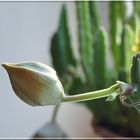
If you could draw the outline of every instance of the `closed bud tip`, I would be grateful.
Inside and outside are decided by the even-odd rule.
[[[2,64],[2,65],[6,70],[8,73],[12,87],[18,97],[28,104],[34,106],[41,105],[54,105],[59,104],[62,100],[64,96],[64,92],[63,87],[56,74],[55,70],[48,66],[38,62],[22,62],[24,63],[12,64]]]

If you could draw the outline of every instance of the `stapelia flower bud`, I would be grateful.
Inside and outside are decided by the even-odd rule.
[[[64,92],[63,87],[56,74],[55,70],[54,70],[48,66],[38,62],[22,62],[24,63],[14,64],[2,64],[7,71],[9,75],[12,87],[18,97],[28,104],[34,106],[41,105],[39,106],[48,105],[52,105],[59,104],[62,100],[64,96]]]

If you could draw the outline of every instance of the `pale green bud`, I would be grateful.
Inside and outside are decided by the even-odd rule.
[[[26,103],[33,106],[42,105],[40,106],[47,105],[52,105],[59,104],[62,100],[64,96],[64,92],[63,87],[56,74],[55,70],[46,65],[43,64],[38,62],[22,62],[24,63],[14,64],[3,64],[4,67],[7,71],[9,75],[12,87],[18,97]]]

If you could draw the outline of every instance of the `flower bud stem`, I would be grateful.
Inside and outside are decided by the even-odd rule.
[[[55,106],[53,112],[52,118],[51,122],[54,123],[56,122],[56,119],[60,105],[61,104],[59,104]]]
[[[63,98],[62,102],[77,102],[90,100],[97,99],[101,98],[106,97],[114,93],[115,92],[119,94],[117,95],[121,94],[121,89],[120,84],[118,81],[117,83],[108,88],[101,90],[90,92],[85,93],[77,95],[70,95],[72,96],[67,95]]]

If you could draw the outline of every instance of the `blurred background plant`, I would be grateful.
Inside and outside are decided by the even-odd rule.
[[[130,72],[132,59],[132,56],[137,53],[140,49],[140,31],[139,27],[140,17],[140,2],[132,2],[133,10],[131,14],[129,11],[130,10],[127,6],[127,2],[109,2],[109,33],[101,24],[101,17],[98,5],[99,3],[95,1],[86,2],[82,2],[75,2],[77,22],[78,33],[77,33],[79,41],[78,42],[78,52],[80,58],[76,59],[74,51],[76,51],[75,46],[73,46],[71,33],[68,24],[68,16],[67,9],[66,5],[63,5],[60,16],[59,25],[57,30],[53,36],[51,42],[51,53],[53,65],[64,87],[66,93],[71,94],[76,94],[106,88],[114,84],[118,80],[131,83],[131,76]],[[94,117],[93,122],[94,126],[102,126],[109,130],[114,132],[119,135],[126,136],[140,136],[140,116],[136,110],[132,108],[128,108],[122,105],[118,99],[112,102],[106,102],[105,99],[98,99],[98,100],[82,102],[92,111]]]

